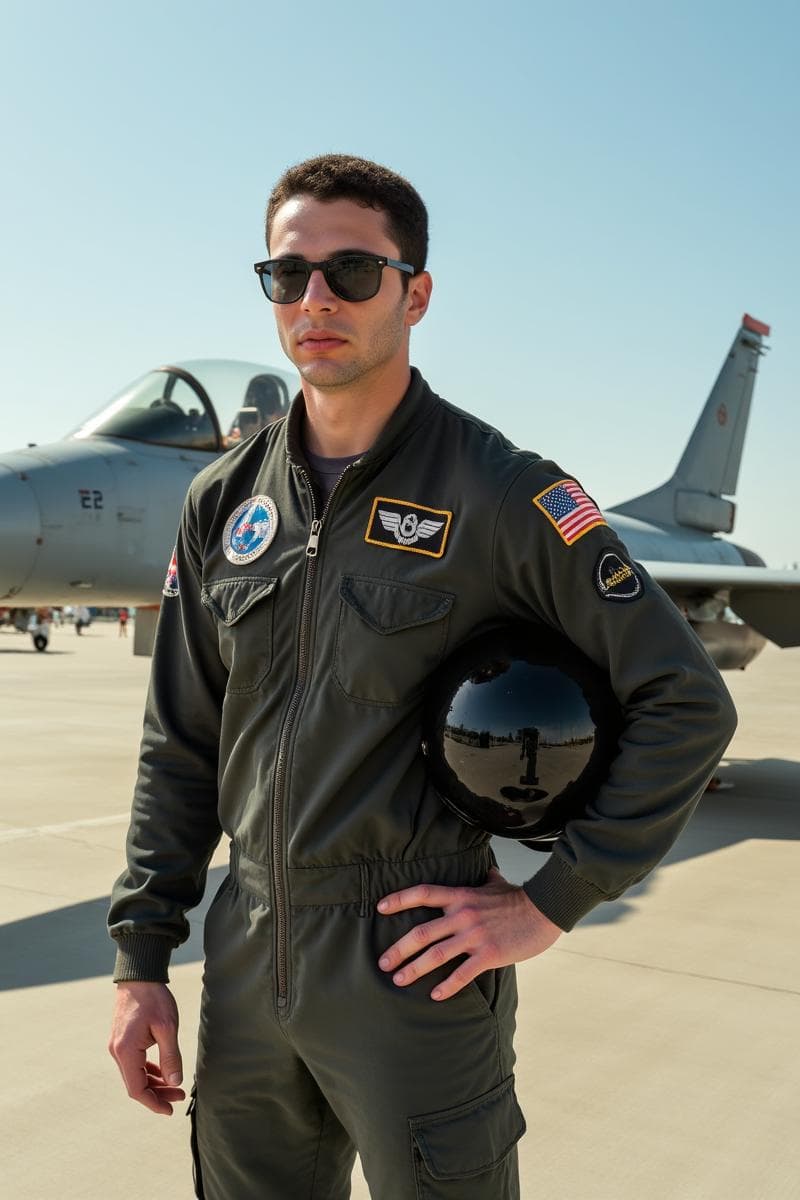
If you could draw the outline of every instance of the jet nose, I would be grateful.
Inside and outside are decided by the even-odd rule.
[[[28,481],[24,470],[15,469],[7,460],[0,464],[0,601],[12,599],[23,587],[33,568],[41,542],[41,525],[40,514],[34,491]]]

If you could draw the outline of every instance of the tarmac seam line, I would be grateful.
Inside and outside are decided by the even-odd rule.
[[[5,830],[0,832],[0,844],[33,837],[58,835],[70,832],[75,829],[101,826],[115,824],[130,820],[130,810],[126,813],[103,817],[77,820],[72,822],[34,827],[25,827],[17,829]]]
[[[6,883],[0,884],[0,894],[10,891],[18,894],[27,895],[40,896],[50,900],[69,901],[75,903],[81,903],[85,902],[71,895],[60,893],[52,893],[32,888],[24,887]],[[0,923],[0,926],[11,923],[5,921]]]
[[[734,986],[767,991],[791,995],[800,995],[798,989],[756,983],[745,980],[718,976],[643,963],[606,956],[562,948],[558,947],[559,953],[628,966],[636,968],[712,982],[717,982]]]

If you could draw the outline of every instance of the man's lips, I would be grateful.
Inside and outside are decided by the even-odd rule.
[[[306,351],[320,351],[334,349],[344,344],[346,339],[332,331],[324,330],[311,330],[297,336],[297,345]]]

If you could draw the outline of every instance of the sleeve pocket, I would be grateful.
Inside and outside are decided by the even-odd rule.
[[[507,1174],[511,1183],[511,1163],[507,1161],[516,1144],[526,1130],[525,1122],[514,1091],[514,1076],[509,1076],[493,1090],[454,1108],[410,1119],[411,1136],[419,1156],[418,1167],[427,1178],[423,1186],[418,1186],[421,1195],[436,1197],[457,1197],[462,1200],[487,1196],[491,1194],[506,1195],[505,1191],[487,1191],[487,1185],[501,1182]],[[441,1182],[462,1181],[457,1190],[431,1188],[430,1179]],[[474,1178],[477,1189],[473,1192],[463,1181]]]

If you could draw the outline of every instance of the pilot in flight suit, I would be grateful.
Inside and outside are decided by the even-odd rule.
[[[197,476],[187,497],[157,632],[128,847],[128,867],[114,888],[109,927],[119,947],[115,979],[165,981],[170,953],[189,933],[184,913],[202,898],[208,862],[222,833],[230,840],[230,869],[207,914],[201,1027],[192,1113],[197,1195],[210,1200],[344,1200],[356,1147],[375,1200],[501,1200],[519,1195],[515,1146],[524,1129],[513,1080],[516,991],[513,965],[488,970],[441,1004],[430,1000],[431,988],[451,972],[451,962],[402,989],[377,964],[383,952],[431,911],[376,912],[378,899],[415,883],[482,886],[493,862],[487,835],[453,816],[430,785],[420,744],[421,701],[430,672],[474,632],[509,622],[535,622],[562,632],[608,674],[626,719],[618,758],[592,806],[565,833],[523,889],[539,910],[566,931],[601,901],[617,897],[657,863],[682,829],[729,739],[736,719],[726,689],[694,633],[665,594],[628,555],[586,492],[555,464],[511,445],[497,430],[437,397],[414,369],[407,391],[370,448],[350,462],[322,508],[304,444],[304,394],[286,416],[228,452]]]

